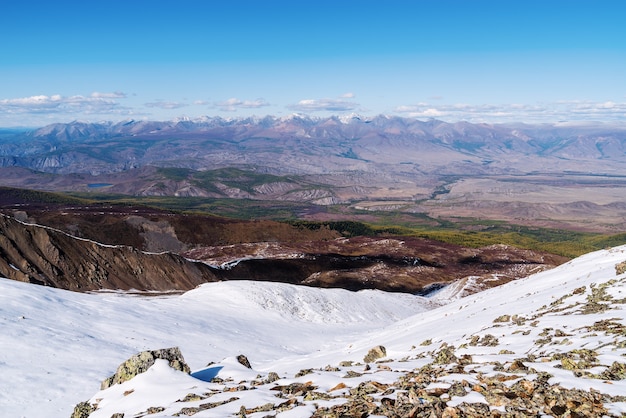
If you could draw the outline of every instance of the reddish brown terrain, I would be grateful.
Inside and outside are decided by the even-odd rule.
[[[222,280],[251,280],[274,281],[321,287],[339,287],[352,290],[375,289],[425,294],[447,284],[463,279],[468,282],[465,291],[472,292],[558,265],[567,260],[563,257],[500,245],[475,249],[418,238],[392,236],[347,238],[328,228],[313,230],[273,221],[242,221],[203,215],[182,214],[138,206],[92,205],[26,202],[6,192],[0,206],[3,213],[0,224],[0,276],[78,291],[105,289],[134,289],[138,291],[185,291],[207,281]]]

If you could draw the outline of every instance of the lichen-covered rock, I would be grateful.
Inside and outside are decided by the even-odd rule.
[[[435,355],[434,362],[436,364],[443,364],[458,363],[458,359],[455,354],[454,347],[445,345],[447,346],[442,347],[439,352]]]
[[[280,379],[280,376],[275,372],[269,372],[265,380],[263,381],[266,383],[272,383]]]
[[[626,379],[626,363],[614,362],[613,364],[600,374],[600,377],[605,380],[621,380]]]
[[[493,320],[494,323],[505,323],[510,321],[511,320],[511,316],[507,314],[503,315],[502,315]]]
[[[333,406],[328,408],[324,407],[319,407],[311,417],[312,418],[356,418],[367,417],[376,411],[377,407],[375,403],[368,399],[355,398],[344,404]]]
[[[307,368],[309,369],[302,369],[298,372],[295,375],[296,379],[298,377],[306,376],[305,375],[313,373],[313,369],[311,368]]]
[[[93,405],[88,402],[81,402],[75,406],[74,410],[71,416],[71,418],[88,418],[90,414],[94,411],[95,411],[95,406]]]
[[[103,381],[101,385],[101,391],[115,384],[122,383],[131,379],[137,375],[146,371],[154,364],[156,359],[161,359],[169,361],[169,366],[175,369],[190,374],[190,369],[177,346],[171,348],[141,352],[131,357],[118,367],[115,374]]]
[[[384,346],[380,345],[369,350],[367,354],[364,358],[364,362],[366,363],[370,363],[375,361],[386,356],[386,349]]]

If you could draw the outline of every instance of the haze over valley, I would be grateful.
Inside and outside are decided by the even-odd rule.
[[[0,274],[0,417],[137,418],[141,417],[338,418],[626,417],[626,43],[626,2],[481,0],[389,1],[179,0],[175,3],[146,0],[3,1],[0,12]]]

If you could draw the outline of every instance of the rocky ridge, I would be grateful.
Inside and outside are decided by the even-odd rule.
[[[174,253],[147,253],[128,246],[116,245],[107,245],[74,236],[53,228],[25,223],[0,213],[0,275],[15,280],[50,286],[69,290],[84,291],[108,289],[121,290],[147,290],[164,291],[187,290],[217,278],[210,267],[203,263],[192,262]]]
[[[164,416],[234,416],[254,418],[277,416],[287,411],[298,416],[325,418],[380,416],[393,417],[510,417],[533,416],[569,417],[621,417],[626,413],[626,278],[623,268],[626,248],[602,251],[602,259],[588,255],[555,269],[453,302],[448,305],[402,321],[339,352],[327,353],[306,361],[291,360],[292,367],[303,367],[297,372],[254,370],[254,357],[250,358],[251,370],[232,357],[210,366],[218,375],[205,381],[177,372],[168,372],[167,362],[159,362],[147,373],[99,392],[79,408],[90,407],[92,412],[74,417],[147,416],[156,412]],[[147,382],[160,388],[169,388],[169,397],[154,399],[146,389]],[[368,351],[374,341],[380,344]]]
[[[46,172],[107,173],[148,165],[179,166],[205,168],[229,161],[237,165],[253,164],[287,171],[295,169],[300,172],[326,172],[333,169],[370,171],[373,161],[383,164],[394,164],[411,162],[445,171],[463,166],[463,160],[477,158],[464,166],[481,171],[490,169],[482,166],[481,161],[493,162],[504,155],[554,157],[563,160],[580,160],[597,159],[619,160],[624,150],[623,136],[624,128],[620,126],[499,125],[473,124],[465,122],[449,123],[436,120],[425,121],[381,115],[371,118],[339,118],[277,117],[230,119],[214,118],[180,121],[135,121],[92,123],[78,122],[52,124],[0,142],[0,166],[19,166]],[[296,152],[289,156],[285,149]],[[497,164],[500,170],[506,170],[503,165]],[[454,165],[445,169],[446,162]],[[20,147],[14,145],[19,139]]]
[[[129,208],[108,208],[106,215],[99,206],[88,210],[83,207],[78,213],[57,208],[51,211],[37,212],[14,211],[24,222],[3,214],[0,221],[0,275],[12,279],[77,291],[111,289],[145,291],[186,291],[208,281],[225,280],[261,280],[328,288],[367,289],[426,294],[460,280],[459,291],[470,293],[553,267],[567,260],[563,257],[506,246],[494,246],[472,249],[419,238],[403,237],[369,237],[335,238],[337,233],[329,230],[311,231],[277,223],[236,222],[200,216],[191,216],[155,211],[139,213]],[[275,237],[270,241],[234,243],[227,245],[205,245],[219,242],[228,236],[231,240]],[[27,222],[34,217],[63,230]]]
[[[221,274],[224,279],[246,278],[256,280],[269,280],[326,288],[339,287],[351,290],[370,289],[425,294],[458,281],[464,281],[464,292],[473,292],[505,283],[511,280],[554,267],[566,261],[564,257],[502,245],[496,245],[479,248],[469,248],[413,237],[357,237],[298,243],[248,243],[198,248],[183,253],[185,257],[206,262],[222,270]]]

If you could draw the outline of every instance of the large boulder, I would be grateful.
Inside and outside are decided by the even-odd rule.
[[[156,359],[163,359],[169,361],[169,366],[175,369],[189,374],[190,370],[181,353],[178,347],[169,348],[149,351],[144,351],[134,355],[120,365],[114,375],[104,380],[101,385],[101,390],[106,389],[115,384],[122,383],[131,379],[137,375],[146,371],[154,364]]]

